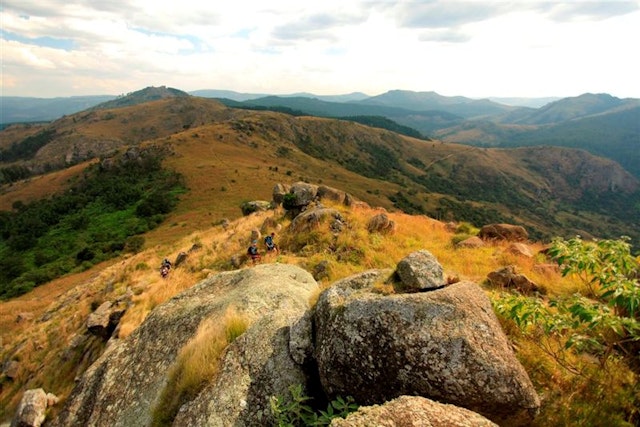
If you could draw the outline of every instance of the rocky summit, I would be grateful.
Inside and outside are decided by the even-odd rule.
[[[288,396],[292,386],[300,386],[306,395],[323,402],[338,396],[353,396],[362,409],[343,420],[334,420],[334,426],[395,425],[410,412],[413,425],[527,425],[541,404],[524,369],[516,359],[480,286],[467,281],[420,292],[382,294],[375,289],[380,284],[412,277],[390,270],[370,270],[339,281],[324,290],[313,308],[308,303],[319,286],[308,272],[292,265],[268,264],[213,275],[154,309],[143,324],[127,338],[111,340],[104,354],[80,379],[52,426],[147,426],[151,425],[196,426],[277,426],[269,403],[271,398]],[[198,392],[181,402],[170,420],[159,423],[156,416],[171,381],[170,374],[180,355],[207,321],[219,319],[231,308],[249,320],[247,329],[221,352],[218,371],[204,382]],[[424,250],[405,257],[400,268],[415,271],[441,271],[433,265],[438,262]]]

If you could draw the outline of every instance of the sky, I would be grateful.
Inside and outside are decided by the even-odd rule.
[[[390,90],[433,91],[445,96],[488,97],[569,97],[587,93],[607,93],[620,98],[640,98],[640,1],[533,1],[382,0],[378,1],[322,0],[239,0],[227,1],[179,0],[0,0],[1,95],[47,98],[86,95],[121,95],[150,86],[167,86],[183,90],[220,89],[246,93],[283,94],[306,92],[324,96],[360,92],[374,96]]]

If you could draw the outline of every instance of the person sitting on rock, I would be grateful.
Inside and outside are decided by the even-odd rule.
[[[278,253],[279,251],[277,246],[274,241],[275,234],[273,231],[271,234],[266,236],[264,240],[267,252],[273,252]]]
[[[254,265],[255,264],[261,259],[257,245],[257,240],[253,240],[247,251],[247,253],[251,259]]]

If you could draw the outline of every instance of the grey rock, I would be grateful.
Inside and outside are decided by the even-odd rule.
[[[257,201],[250,201],[242,203],[241,208],[243,215],[247,216],[255,212],[264,211],[271,209],[271,203],[267,201],[255,200]]]
[[[330,208],[312,208],[303,212],[295,217],[290,226],[294,232],[303,232],[312,230],[319,226],[320,223],[327,219],[332,220],[331,227],[338,228],[344,226],[344,219],[338,210]],[[340,226],[335,224],[340,223]]]
[[[528,257],[526,258],[531,258],[533,257],[533,253],[529,247],[529,246],[523,243],[519,242],[513,242],[515,243],[511,243],[507,249],[507,252],[519,256]]]
[[[293,360],[300,365],[303,365],[312,359],[313,351],[313,345],[312,338],[313,334],[312,317],[311,311],[308,311],[294,323],[290,326],[289,347],[289,352]]]
[[[107,340],[112,334],[118,325],[120,320],[126,311],[127,306],[127,302],[117,304],[107,301],[98,307],[94,312],[90,314],[87,320],[87,328],[90,333]]]
[[[324,200],[329,200],[343,204],[344,204],[346,198],[346,194],[344,191],[340,190],[324,185],[320,185],[317,190],[317,197]]]
[[[174,267],[177,267],[182,264],[186,261],[188,257],[188,253],[183,251],[182,251],[177,254],[174,264]]]
[[[523,293],[527,294],[540,291],[540,287],[523,274],[518,273],[515,265],[510,265],[489,273],[487,277],[488,282],[493,286],[508,289],[508,288],[515,289]]]
[[[45,419],[48,400],[47,395],[42,388],[38,388],[25,391],[17,409],[11,424],[11,427],[40,427],[43,423]]]
[[[484,241],[478,237],[476,236],[472,236],[462,241],[457,243],[455,246],[457,248],[477,248],[484,247],[485,245]]]
[[[274,186],[272,194],[273,201],[276,206],[278,206],[282,204],[284,199],[284,196],[289,193],[290,189],[290,185],[284,184],[279,183]]]
[[[470,282],[460,282],[432,292],[382,295],[371,289],[386,276],[382,271],[373,270],[338,282],[323,292],[320,296],[314,312],[315,337],[314,352],[322,385],[329,396],[353,396],[358,403],[368,405],[382,403],[402,395],[417,395],[463,407],[479,413],[499,424],[526,425],[537,412],[540,402],[527,374],[516,358],[486,296],[480,287]]]
[[[303,207],[308,205],[315,200],[318,190],[318,186],[311,184],[303,182],[295,182],[291,187],[289,191],[294,197],[292,201],[292,205],[296,207]]]
[[[396,229],[396,225],[394,221],[390,220],[386,213],[379,213],[371,218],[368,222],[367,226],[367,230],[371,233],[377,232],[383,234],[393,233]]]
[[[405,427],[498,427],[495,423],[476,413],[453,405],[440,403],[423,397],[415,396],[402,396],[383,404],[364,407],[360,407],[357,412],[351,414],[344,419],[337,418],[331,421],[330,427],[369,427],[374,426]]]
[[[297,321],[308,307],[308,300],[317,284],[309,273],[296,266],[280,264],[264,264],[252,268],[220,273],[204,280],[154,309],[142,324],[131,335],[108,346],[103,354],[80,378],[58,417],[52,422],[51,426],[151,426],[152,414],[168,381],[168,375],[181,349],[197,332],[203,321],[220,319],[231,306],[252,323],[247,331],[228,346],[221,362],[219,375],[212,379],[214,386],[208,388],[181,409],[179,413],[180,420],[197,420],[190,424],[180,424],[177,419],[175,425],[252,425],[249,420],[263,420],[266,401],[271,394],[283,393],[293,380],[299,383],[303,380],[302,371],[289,355],[289,326]]]
[[[421,250],[410,254],[401,260],[397,266],[397,274],[401,280],[401,284],[395,287],[404,292],[413,292],[439,288],[446,285],[442,267],[434,256],[429,252],[425,250]]]
[[[20,370],[20,364],[18,361],[14,360],[10,360],[5,363],[3,367],[2,372],[7,378],[12,379],[12,380],[17,378],[19,374]]]

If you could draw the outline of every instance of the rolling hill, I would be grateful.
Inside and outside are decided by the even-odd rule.
[[[58,120],[42,128],[38,147],[32,134],[13,147],[29,143],[32,148],[11,162],[3,161],[3,170],[19,165],[29,170],[33,178],[51,170],[59,170],[98,157],[108,157],[133,145],[157,143],[173,153],[165,162],[187,177],[188,187],[200,194],[206,186],[210,193],[197,196],[205,204],[228,204],[220,213],[226,215],[235,210],[240,200],[251,195],[237,190],[239,181],[254,191],[252,180],[258,177],[265,193],[276,182],[295,178],[343,187],[372,204],[427,214],[438,218],[470,221],[478,225],[494,221],[516,222],[528,226],[537,238],[578,234],[599,236],[640,235],[638,215],[638,181],[613,162],[572,149],[531,147],[512,150],[483,148],[403,137],[395,133],[339,120],[310,117],[296,117],[280,113],[227,108],[214,100],[184,95],[178,91],[164,99],[138,104],[140,98],[158,96],[153,88],[119,101],[133,106],[113,108],[108,104]],[[28,182],[4,186],[1,207],[7,209],[19,199],[17,187],[29,187]],[[202,170],[209,170],[217,184],[203,184]],[[5,148],[0,154],[6,158],[11,149]],[[191,209],[188,195],[183,203]],[[223,165],[245,165],[239,169]]]

